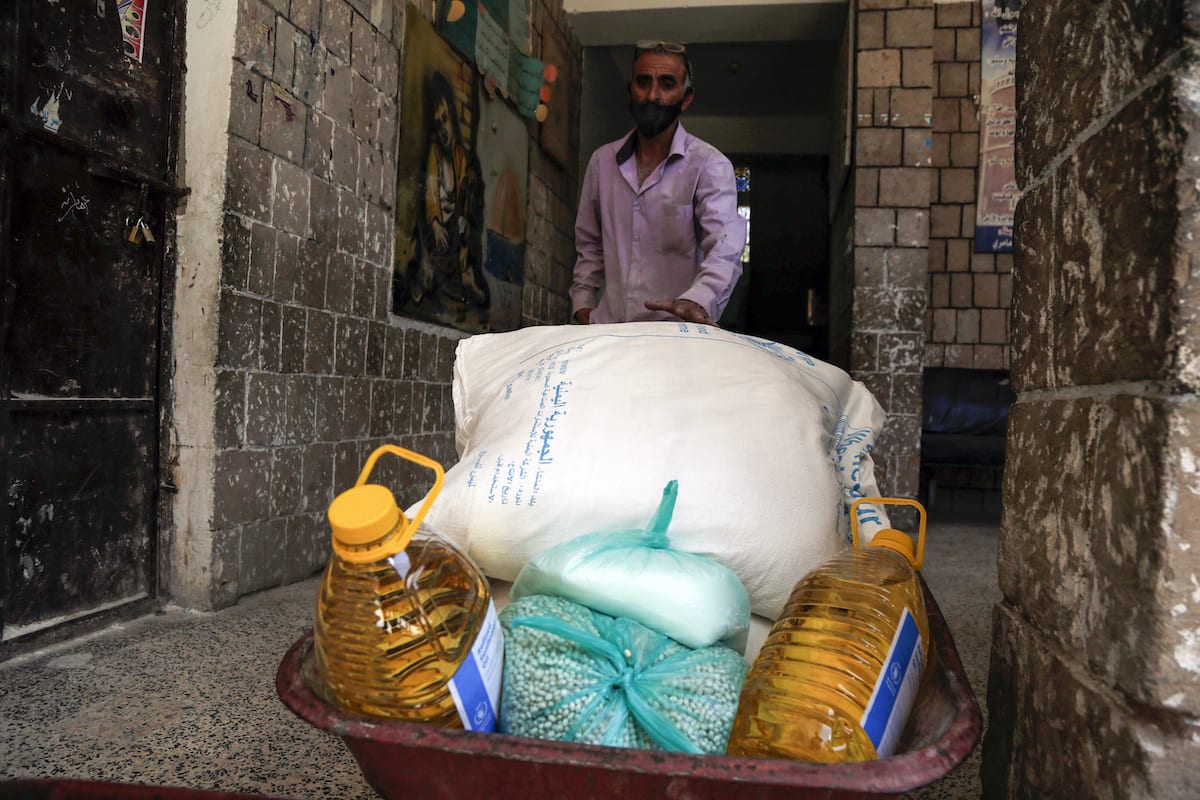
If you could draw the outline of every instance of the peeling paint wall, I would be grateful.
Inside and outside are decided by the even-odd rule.
[[[399,0],[194,0],[189,4],[186,163],[191,196],[180,218],[180,270],[175,361],[176,429],[173,434],[174,526],[168,548],[171,576],[168,591],[174,601],[206,609],[228,606],[249,593],[306,578],[325,566],[330,552],[325,510],[336,494],[352,485],[369,453],[384,442],[397,443],[449,466],[456,461],[451,378],[459,332],[390,313],[398,129],[404,122],[399,100],[406,3]],[[542,152],[531,123],[527,263],[522,324],[567,322],[577,179],[575,164],[561,167]],[[420,500],[433,481],[430,472],[398,460],[384,459],[371,477],[394,488],[401,506]],[[578,61],[581,50],[566,26],[560,0],[530,1],[535,54],[544,32],[557,31]],[[571,143],[578,142],[578,99],[573,97]],[[422,2],[416,13],[432,14],[432,3]]]
[[[985,796],[1193,797],[1200,782],[1200,493],[1195,455],[1200,446],[1200,410],[1192,368],[1198,335],[1194,297],[1200,126],[1196,58],[1200,25],[1194,4],[1080,4],[1066,0],[1027,0],[1022,5],[1017,67],[1018,97],[1017,170],[1023,196],[1018,206],[1013,271],[1012,374],[1018,397],[1010,423],[999,561],[1003,601],[995,612],[983,774]]]

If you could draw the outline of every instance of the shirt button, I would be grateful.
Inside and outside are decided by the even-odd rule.
[[[640,241],[640,235],[636,234],[633,237],[633,239],[636,243],[636,241]]]

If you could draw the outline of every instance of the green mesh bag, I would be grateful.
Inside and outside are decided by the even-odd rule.
[[[693,650],[630,619],[610,617],[558,596],[533,595],[512,602],[499,616],[505,636],[505,658],[500,723],[502,732],[528,737],[613,746],[692,753],[724,753],[747,667],[743,658],[732,649],[719,645]]]

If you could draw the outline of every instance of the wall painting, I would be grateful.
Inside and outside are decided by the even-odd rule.
[[[506,116],[518,119],[503,103],[481,99],[479,75],[410,3],[407,14],[401,96],[402,121],[397,162],[396,241],[392,293],[393,313],[473,332],[511,330],[520,326],[524,268],[524,220],[528,135],[519,120],[515,128]]]

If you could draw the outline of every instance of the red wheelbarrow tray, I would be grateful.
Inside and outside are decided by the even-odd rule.
[[[926,675],[897,752],[891,757],[868,762],[828,764],[717,755],[700,755],[598,746],[443,728],[358,715],[326,703],[311,690],[307,677],[313,668],[311,630],[292,645],[277,670],[276,689],[283,702],[301,719],[344,740],[370,786],[386,800],[405,798],[603,798],[684,797],[696,800],[743,798],[890,798],[942,779],[970,754],[981,736],[981,715],[945,620],[923,579],[931,633],[930,657]]]

